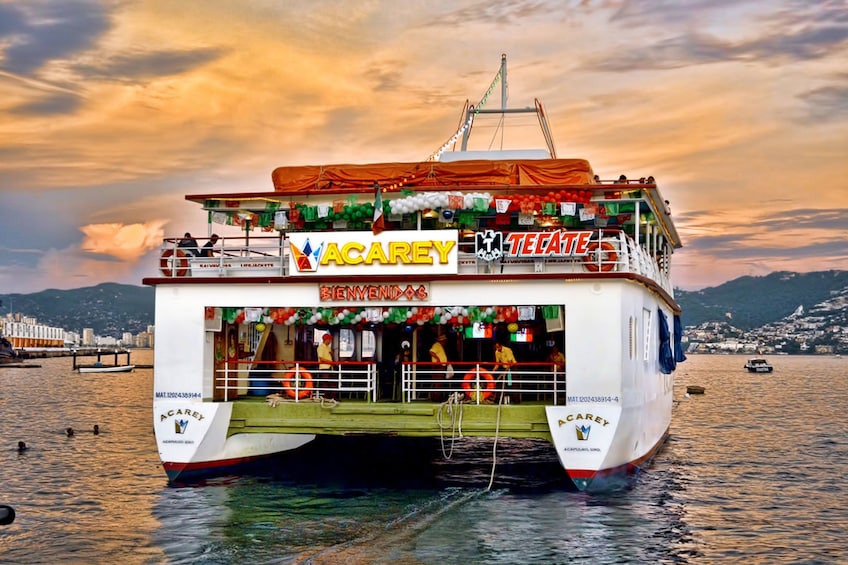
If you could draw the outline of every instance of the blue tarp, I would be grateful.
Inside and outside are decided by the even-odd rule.
[[[671,335],[669,329],[667,318],[661,309],[658,309],[659,319],[659,363],[661,372],[665,374],[669,374],[673,372],[676,366],[675,356],[672,352],[670,339]]]
[[[687,358],[683,350],[682,339],[683,332],[681,319],[679,315],[675,314],[674,317],[674,341],[673,345],[675,362],[680,363],[686,361]]]

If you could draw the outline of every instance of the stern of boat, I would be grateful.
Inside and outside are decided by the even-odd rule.
[[[562,466],[579,490],[584,491],[601,489],[608,490],[610,481],[620,474],[626,474],[626,470],[610,458],[621,414],[621,407],[603,404],[574,404],[566,406],[547,406],[546,411],[552,439]]]
[[[154,427],[160,458],[169,480],[174,481],[221,473],[258,460],[300,447],[313,440],[316,436],[309,434],[283,434],[261,433],[228,435],[233,406],[232,402],[199,402],[155,401],[154,406]]]

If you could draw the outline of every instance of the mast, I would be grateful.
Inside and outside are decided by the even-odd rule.
[[[497,114],[501,116],[500,130],[502,139],[505,134],[506,125],[504,121],[507,114],[535,114],[539,122],[544,140],[551,158],[556,158],[556,152],[548,122],[541,102],[536,98],[535,107],[513,108],[508,107],[507,54],[502,54],[500,68],[489,90],[483,98],[476,106],[472,105],[466,107],[464,125],[457,133],[462,135],[461,151],[468,151],[468,142],[471,132],[475,115],[481,114]],[[501,80],[501,108],[485,109],[484,105],[488,96],[492,91],[497,80]]]

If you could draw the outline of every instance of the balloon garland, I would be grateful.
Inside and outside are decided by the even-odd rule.
[[[347,326],[367,323],[437,325],[465,326],[476,322],[495,323],[503,322],[512,324],[518,321],[518,308],[514,306],[473,306],[435,307],[413,306],[375,307],[355,307],[264,308],[256,325],[257,330],[271,324],[332,326],[343,325]],[[222,319],[229,323],[241,324],[246,321],[245,308],[222,308]],[[514,324],[517,332],[518,325]]]

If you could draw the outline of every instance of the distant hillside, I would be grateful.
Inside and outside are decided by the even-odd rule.
[[[92,287],[69,290],[58,290],[52,289],[30,294],[16,294],[0,295],[0,313],[5,314],[9,312],[20,313],[36,318],[41,323],[81,333],[84,327],[91,327],[97,335],[120,338],[123,332],[139,333],[147,330],[147,326],[154,324],[154,288],[112,283],[105,283]]]
[[[810,273],[777,272],[761,277],[743,276],[718,286],[695,291],[675,290],[675,296],[682,308],[684,325],[693,326],[710,321],[729,321],[737,328],[748,330],[774,322],[792,314],[801,305],[807,312],[816,304],[825,301],[848,287],[848,271],[823,271]]]
[[[741,277],[718,286],[696,291],[675,290],[675,295],[683,310],[683,323],[688,326],[696,326],[708,321],[728,321],[737,328],[748,330],[772,323],[790,315],[801,305],[808,312],[814,305],[825,301],[848,288],[848,271],[824,271],[809,273],[778,272],[762,277]],[[0,295],[0,313],[18,312],[35,317],[42,323],[80,332],[83,327],[92,327],[98,335],[120,337],[123,332],[140,333],[154,323],[154,288],[106,283],[93,287],[70,290],[48,290],[31,294]]]

